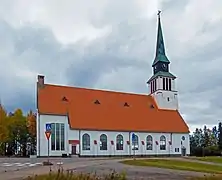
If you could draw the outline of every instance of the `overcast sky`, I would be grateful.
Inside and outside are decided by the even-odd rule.
[[[46,83],[59,84],[138,93],[148,93],[146,82],[152,74],[151,64],[154,58],[156,41],[157,15],[158,8],[162,10],[162,23],[167,56],[171,62],[170,71],[177,76],[177,86],[179,93],[180,112],[192,129],[197,126],[217,124],[222,118],[222,102],[221,98],[222,88],[222,4],[221,0],[195,0],[75,0],[0,0],[0,99],[9,112],[20,106],[24,111],[36,108],[35,100],[36,96],[36,81],[38,73],[45,75]]]

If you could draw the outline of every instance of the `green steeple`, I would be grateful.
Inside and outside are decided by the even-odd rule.
[[[158,27],[157,38],[156,51],[156,55],[154,61],[152,65],[153,67],[157,62],[161,62],[170,63],[170,62],[167,57],[165,53],[165,49],[163,35],[161,26],[160,15],[161,11],[159,11],[158,14]]]

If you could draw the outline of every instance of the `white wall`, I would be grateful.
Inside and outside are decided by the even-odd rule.
[[[131,146],[132,144],[131,140],[132,136],[130,132],[101,131],[81,131],[80,134],[80,138],[82,138],[83,134],[86,133],[90,135],[90,143],[91,149],[84,152],[81,148],[80,151],[80,155],[86,156],[97,155],[101,156],[118,155],[133,155],[134,153]],[[190,154],[189,138],[189,134],[172,134],[172,145],[168,144],[171,139],[171,134],[169,133],[147,133],[135,132],[139,139],[139,149],[135,151],[136,156],[137,155],[160,155],[158,154],[165,155],[176,155],[176,154],[180,155],[181,153],[181,144],[182,136],[185,136],[185,140],[183,143],[184,146],[187,150],[187,154]],[[100,135],[102,134],[106,134],[107,136],[108,143],[108,147],[107,151],[101,150],[100,149]],[[122,151],[116,150],[116,136],[119,134],[123,135],[124,143],[123,147],[125,148]],[[146,141],[146,137],[150,134],[153,138],[153,149],[151,150],[146,150]],[[156,141],[160,142],[160,138],[163,134],[166,138],[166,150],[160,150],[160,143],[157,146],[155,142]],[[175,152],[175,148],[180,148],[180,152]],[[80,139],[80,147],[82,147],[82,139]],[[94,140],[98,141],[97,145],[94,144]],[[114,145],[111,145],[111,140],[114,141]],[[130,145],[127,145],[127,141],[130,141]],[[145,143],[144,145],[142,145],[142,141],[144,141]]]
[[[176,92],[170,91],[158,90],[153,94],[151,95],[154,97],[157,104],[160,109],[164,109],[177,110],[179,109],[178,104],[178,93]],[[169,97],[169,102],[168,100]]]
[[[60,156],[63,154],[71,154],[72,145],[68,143],[68,140],[80,140],[80,144],[76,146],[77,154],[84,156],[107,156],[112,155],[110,156],[119,155],[133,155],[134,153],[132,149],[132,134],[129,132],[104,131],[92,131],[76,130],[72,130],[69,128],[68,121],[66,116],[40,115],[40,119],[38,119],[40,123],[39,126],[40,129],[37,128],[37,138],[40,142],[40,151],[36,151],[38,156],[48,156],[48,147],[47,140],[45,136],[45,123],[65,123],[65,151],[50,151],[50,156]],[[185,136],[185,139],[182,144],[187,150],[187,154],[190,154],[189,134],[172,134],[172,145],[169,145],[169,141],[171,140],[171,133],[151,133],[133,132],[138,135],[139,141],[139,150],[136,150],[135,153],[136,155],[159,155],[157,154],[166,155],[181,154],[181,145],[182,136]],[[90,135],[90,145],[91,147],[89,151],[82,151],[82,136],[86,133]],[[107,151],[100,150],[100,134],[106,134],[108,142]],[[120,133],[123,137],[123,150],[116,150],[116,137]],[[157,146],[155,142],[156,141],[160,142],[160,137],[162,135],[166,136],[166,143],[167,145],[166,150],[160,150],[160,143]],[[146,137],[150,134],[153,138],[153,150],[146,150]],[[180,152],[175,152],[175,148],[179,148]],[[97,141],[97,145],[93,144],[95,139]],[[111,145],[111,141],[114,141],[114,145]],[[130,145],[127,145],[127,141],[130,141]],[[50,148],[51,150],[51,141],[49,141]],[[141,141],[144,141],[145,144],[143,146]]]
[[[69,127],[68,134],[69,134],[68,138],[69,136],[68,140],[81,140],[79,139],[80,137],[80,131],[78,130],[71,130]],[[69,144],[69,154],[72,154],[72,144]],[[76,154],[79,154],[79,146],[80,145],[76,144]]]
[[[49,154],[51,156],[60,156],[63,154],[68,154],[69,150],[68,141],[67,141],[69,134],[68,136],[69,128],[67,118],[66,116],[62,116],[44,115],[40,115],[39,118],[39,128],[37,131],[37,141],[39,138],[40,144],[40,148],[38,151],[37,155],[40,156],[47,156],[48,154],[48,140],[46,139],[45,132],[45,127],[47,123],[64,123],[65,125],[64,129],[65,135],[65,150],[63,151],[51,151],[51,138],[49,141],[49,145],[50,149]]]

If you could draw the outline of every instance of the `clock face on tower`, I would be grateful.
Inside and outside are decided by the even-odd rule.
[[[163,71],[164,70],[168,69],[167,68],[166,64],[162,64]]]

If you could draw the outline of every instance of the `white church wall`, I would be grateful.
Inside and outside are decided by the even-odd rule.
[[[69,135],[68,134],[69,131],[68,130],[69,128],[67,118],[66,116],[46,115],[40,115],[39,118],[39,126],[37,132],[37,139],[39,139],[39,143],[38,156],[48,156],[48,141],[45,136],[46,126],[47,123],[64,123],[65,141],[65,146],[64,144],[65,149],[63,150],[58,150],[52,151],[51,148],[51,137],[49,140],[49,155],[52,156],[60,156],[63,154],[67,154],[69,151],[68,141],[67,140]]]
[[[81,134],[80,139],[81,137],[80,144],[81,144],[80,146],[82,147],[82,137],[85,133],[89,134],[90,138],[90,150],[83,150],[81,147],[81,155],[84,156],[94,156],[92,155],[99,156],[107,156],[124,155],[128,155],[129,153],[129,145],[127,145],[127,141],[129,141],[129,134],[128,132],[124,132],[106,131],[81,131],[80,134]],[[100,150],[100,137],[103,133],[104,134],[107,136],[107,150]],[[120,134],[123,136],[123,150],[116,150],[116,137],[119,133]],[[111,141],[115,142],[114,143],[112,146]],[[96,145],[94,142],[95,140],[97,143]]]
[[[167,91],[159,90],[157,91],[153,94],[151,95],[154,96],[156,102],[159,108],[162,109],[177,110],[178,108],[178,97],[177,92]]]
[[[51,138],[49,142],[50,147],[49,156],[62,156],[62,154],[72,154],[72,144],[69,144],[69,140],[74,141],[79,141],[79,144],[75,144],[76,148],[76,154],[80,154],[82,156],[117,156],[134,155],[132,140],[132,132],[103,131],[98,131],[76,130],[70,129],[68,122],[67,117],[63,116],[43,115],[40,115],[40,119],[39,130],[37,127],[37,139],[39,139],[39,144],[40,150],[37,155],[40,156],[48,156],[48,147],[47,140],[45,136],[45,129],[46,123],[64,123],[65,127],[65,149],[62,151],[51,151]],[[187,149],[186,153],[190,155],[189,137],[189,133],[181,134],[173,133],[172,135],[169,133],[164,133],[134,132],[138,137],[138,150],[135,150],[135,155],[181,155],[181,147],[183,146]],[[86,133],[90,135],[90,150],[83,150],[82,136]],[[107,150],[100,150],[100,135],[104,133],[107,137]],[[116,150],[116,138],[120,133],[123,137],[123,150]],[[153,139],[153,145],[152,150],[147,150],[146,145],[147,144],[146,139],[148,135],[151,135]],[[166,138],[166,150],[160,150],[160,138],[163,134]],[[175,148],[180,148],[179,152],[175,152]],[[182,141],[182,136],[185,136],[185,140]],[[172,139],[172,145],[168,144]],[[97,141],[97,144],[94,144],[94,141]],[[112,146],[111,141],[113,141],[113,145]],[[143,146],[142,140],[145,144]],[[158,144],[155,144],[157,140]],[[127,141],[130,143],[128,145]]]
[[[189,134],[180,134],[162,133],[150,133],[138,132],[134,132],[138,137],[138,150],[133,151],[132,142],[132,133],[128,132],[103,131],[80,131],[80,147],[81,147],[80,151],[80,155],[85,156],[103,156],[132,155],[144,155],[144,156],[149,155],[181,155],[181,140],[182,136],[186,136],[186,140],[184,141],[184,145],[187,150],[187,155],[190,152],[189,147],[188,140],[189,142]],[[82,150],[82,137],[86,132],[90,137],[90,150]],[[123,149],[122,151],[116,149],[116,137],[119,133],[122,135],[124,140]],[[107,135],[107,150],[100,150],[100,135],[101,135],[103,134]],[[146,139],[148,135],[151,135],[153,139],[153,145],[152,150],[147,150],[146,145]],[[166,138],[166,149],[164,150],[160,150],[160,138],[163,134]],[[175,148],[180,148],[179,152],[175,152]],[[115,145],[111,145],[111,141],[113,141]],[[172,145],[170,145],[169,141],[172,141]],[[97,144],[94,144],[95,139],[97,142]],[[130,145],[127,144],[127,141],[129,141]],[[144,145],[143,146],[142,141],[144,141]],[[157,140],[158,144],[155,144]]]

